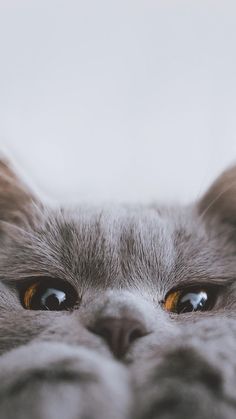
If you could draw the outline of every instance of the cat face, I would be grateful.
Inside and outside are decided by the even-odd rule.
[[[0,163],[0,171],[0,349],[0,353],[33,340],[48,340],[93,348],[109,357],[116,357],[128,362],[150,354],[154,346],[160,350],[182,336],[186,340],[194,336],[203,339],[205,327],[217,323],[220,312],[232,315],[236,311],[235,278],[236,247],[235,243],[236,199],[236,168],[230,169],[221,176],[199,202],[188,207],[128,206],[100,208],[82,206],[74,209],[53,209],[45,207],[23,184],[5,161]]]

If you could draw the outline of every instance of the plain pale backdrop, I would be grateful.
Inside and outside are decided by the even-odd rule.
[[[118,0],[76,0],[0,0],[0,136],[1,148],[9,153],[33,184],[49,197],[61,201],[146,201],[161,200],[187,202],[198,197],[220,170],[236,160],[236,2],[226,0],[161,0]]]

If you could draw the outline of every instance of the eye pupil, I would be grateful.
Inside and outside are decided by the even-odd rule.
[[[42,306],[45,306],[46,309],[53,310],[58,310],[62,308],[63,307],[63,303],[65,303],[67,298],[65,292],[51,288],[48,288],[44,294],[42,295],[41,300]]]
[[[179,303],[178,306],[178,311],[181,312],[188,312],[193,311],[202,310],[205,308],[208,298],[207,293],[203,291],[199,291],[201,292],[190,293],[192,292],[186,294],[181,298]]]
[[[50,279],[45,278],[40,281],[34,282],[26,288],[22,295],[22,304],[25,309],[34,310],[41,310],[58,311],[67,310],[73,308],[77,302],[78,296],[76,292],[72,286],[67,283],[57,280]]]
[[[215,302],[216,296],[216,289],[208,288],[202,289],[196,288],[191,288],[187,290],[179,290],[168,293],[165,299],[164,303],[164,307],[167,311],[179,314],[183,313],[199,311],[205,311],[210,310],[213,306]]]

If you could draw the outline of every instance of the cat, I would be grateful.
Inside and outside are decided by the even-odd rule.
[[[47,207],[21,180],[9,162],[3,159],[0,163],[0,419],[234,419],[236,415],[236,167],[231,167],[220,175],[200,200],[188,206],[147,206],[89,207],[84,205],[71,209]]]

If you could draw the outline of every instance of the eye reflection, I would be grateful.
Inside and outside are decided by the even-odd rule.
[[[25,309],[32,310],[39,310],[58,311],[67,310],[73,308],[78,300],[78,296],[76,292],[72,286],[68,284],[61,281],[48,279],[34,282],[29,285],[24,291],[22,297],[22,304]]]
[[[191,305],[192,308],[194,312],[195,311],[199,309],[203,309],[207,301],[208,297],[206,292],[205,291],[201,291],[198,293],[189,293],[185,295],[180,299],[180,303],[178,304],[183,304],[184,307],[185,305],[185,303]]]
[[[202,287],[204,288],[194,288],[178,290],[168,293],[164,301],[163,305],[165,310],[175,313],[179,314],[188,312],[203,311],[211,310],[214,305],[216,298],[216,290],[208,288]]]

